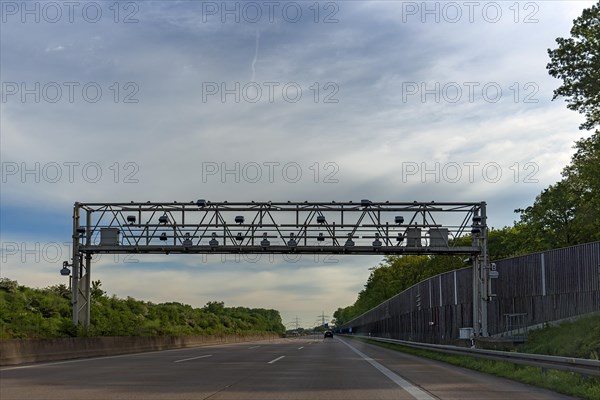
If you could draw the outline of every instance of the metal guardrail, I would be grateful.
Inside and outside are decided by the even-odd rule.
[[[410,347],[452,354],[475,357],[489,360],[510,362],[511,363],[544,368],[545,369],[554,369],[594,376],[600,376],[600,361],[596,360],[566,357],[523,353],[467,348],[445,345],[422,343],[368,336],[340,335],[341,336],[352,338],[360,338],[402,345]]]

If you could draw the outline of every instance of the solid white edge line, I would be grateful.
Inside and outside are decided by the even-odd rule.
[[[366,361],[370,363],[374,367],[391,380],[411,395],[418,400],[437,400],[427,393],[411,383],[407,381],[395,373],[376,361],[369,357],[352,346],[344,341],[339,340]]]
[[[249,349],[253,349],[261,347],[262,346],[253,346],[251,347],[247,348]]]
[[[304,346],[300,347],[297,349],[300,350],[304,348]]]
[[[277,358],[268,362],[268,364],[272,364],[284,358],[286,356],[281,356]]]
[[[174,363],[176,363],[188,361],[198,359],[210,357],[213,355],[203,355],[201,356],[200,356],[189,358],[178,360],[174,361]]]

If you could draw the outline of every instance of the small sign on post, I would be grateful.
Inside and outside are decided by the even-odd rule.
[[[499,276],[499,272],[498,274],[497,268],[495,263],[492,263],[490,268],[489,277],[491,279],[497,279]]]

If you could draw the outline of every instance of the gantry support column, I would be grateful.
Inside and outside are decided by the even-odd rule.
[[[485,202],[482,202],[479,215],[475,215],[474,221],[480,218],[478,225],[474,222],[472,233],[473,246],[480,246],[481,252],[474,257],[473,264],[473,327],[475,337],[485,337],[489,336],[488,325],[488,309],[487,305],[489,297],[488,289],[489,287],[489,261],[487,245],[488,239],[488,234],[486,208]]]
[[[77,326],[81,325],[87,330],[90,325],[90,305],[91,283],[91,253],[85,252],[85,259],[83,254],[80,250],[80,240],[83,233],[80,229],[80,204],[75,202],[73,217],[73,232],[72,275],[72,321]],[[86,245],[89,245],[91,241],[91,212],[87,211],[87,216],[85,234]]]
[[[480,298],[481,304],[481,328],[482,336],[487,337],[489,336],[488,323],[488,313],[489,291],[490,284],[489,283],[489,275],[490,267],[488,251],[488,230],[486,208],[486,204],[482,202],[481,212],[482,216],[481,246],[481,251],[480,256],[482,260],[481,265],[482,268],[481,273],[481,294]]]
[[[79,237],[78,228],[80,224],[80,209],[79,204],[77,201],[74,205],[73,220],[72,245],[72,261],[71,265],[72,269],[72,322],[77,326],[79,323],[79,295],[80,273]]]

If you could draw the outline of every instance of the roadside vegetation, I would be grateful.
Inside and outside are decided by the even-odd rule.
[[[519,352],[581,358],[600,360],[600,313],[582,317],[570,322],[564,322],[559,325],[553,326],[549,326],[539,329],[533,330],[528,333],[528,341],[517,348]]]
[[[600,400],[600,377],[593,377],[556,370],[542,370],[542,368],[525,366],[506,362],[492,361],[466,356],[451,355],[399,345],[372,341],[370,343],[411,354],[436,360],[529,384],[589,400]],[[527,353],[552,355],[600,360],[600,313],[581,317],[575,320],[530,331],[527,342],[518,346],[515,351]]]
[[[436,360],[505,378],[540,387],[588,400],[600,400],[600,378],[555,370],[544,370],[538,367],[532,367],[497,361],[485,360],[468,356],[450,355],[427,350],[417,349],[405,346],[380,342],[364,339],[375,345],[427,358]]]
[[[267,309],[254,309],[242,307],[225,307],[224,302],[210,302],[201,308],[194,308],[189,305],[174,302],[157,304],[134,299],[130,297],[123,299],[114,296],[110,297],[102,290],[100,281],[94,281],[91,293],[91,326],[89,331],[84,331],[73,324],[71,318],[70,290],[64,285],[56,285],[41,289],[31,288],[20,285],[16,281],[1,277],[0,282],[0,339],[25,338],[48,338],[78,336],[140,336],[173,335],[178,336],[253,333],[271,332],[276,333],[284,333],[285,329],[278,311]]]

